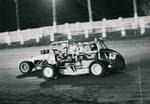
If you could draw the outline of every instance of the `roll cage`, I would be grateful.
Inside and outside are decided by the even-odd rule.
[[[82,51],[85,49],[83,48],[87,48],[87,50],[98,50],[99,51],[101,49],[107,49],[107,47],[104,42],[101,38],[97,39],[96,37],[95,41],[86,42],[80,43],[75,43],[75,41],[73,40],[63,41],[55,42],[51,43],[50,48],[51,49],[56,52],[57,51],[61,51],[68,52],[69,48],[72,48],[74,46],[78,48],[82,48],[79,50]]]

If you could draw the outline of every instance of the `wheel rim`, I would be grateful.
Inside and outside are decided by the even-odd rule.
[[[49,67],[46,67],[43,72],[44,76],[47,77],[52,77],[53,75],[53,69]]]
[[[94,64],[93,66],[92,64],[91,71],[94,75],[100,75],[102,72],[102,66],[98,64]]]
[[[21,66],[21,71],[24,72],[28,72],[30,67],[27,63],[22,63]]]

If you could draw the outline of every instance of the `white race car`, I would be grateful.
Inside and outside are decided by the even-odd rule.
[[[106,72],[117,71],[121,71],[125,69],[126,65],[124,58],[117,52],[113,50],[107,48],[102,39],[97,39],[95,40],[90,42],[78,43],[75,44],[74,41],[63,41],[51,43],[50,48],[46,50],[41,50],[41,55],[37,56],[33,56],[29,59],[20,63],[19,68],[22,73],[30,73],[33,69],[42,70],[42,74],[45,79],[47,80],[51,80],[60,75],[75,75],[86,74],[90,73],[92,75],[100,77],[105,75]]]

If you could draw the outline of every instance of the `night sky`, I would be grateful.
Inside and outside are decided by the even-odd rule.
[[[20,24],[20,28],[22,29],[33,28],[52,25],[52,11],[51,0],[18,0],[19,2],[19,8]],[[102,20],[102,18],[111,19],[115,19],[119,17],[132,17],[133,15],[133,7],[132,0],[91,0],[92,4],[93,16],[94,21]],[[88,21],[88,13],[87,4],[86,0],[56,0],[57,16],[57,23],[59,24],[63,24],[67,22],[70,23],[80,22],[84,22]],[[1,32],[6,31],[11,31],[16,30],[16,19],[15,4],[14,0],[0,0],[0,30]],[[140,8],[140,1],[138,1],[138,15],[143,16],[144,14]]]

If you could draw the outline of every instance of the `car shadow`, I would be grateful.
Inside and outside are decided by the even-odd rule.
[[[104,77],[96,77],[91,75],[87,75],[73,76],[62,76],[59,78],[55,80],[45,81],[41,83],[40,82],[40,87],[43,88],[49,88],[56,85],[65,85],[80,86],[90,86],[88,85],[94,86],[92,85],[96,86],[94,85],[98,86],[96,85],[103,87],[108,88],[120,86],[128,86],[134,83],[135,82],[135,78],[134,77],[130,75],[125,72],[122,72],[118,73],[113,73],[108,75]]]
[[[30,73],[18,75],[18,76],[15,78],[20,79],[28,77],[33,77],[42,78],[41,70],[37,70],[35,71],[34,71]]]

